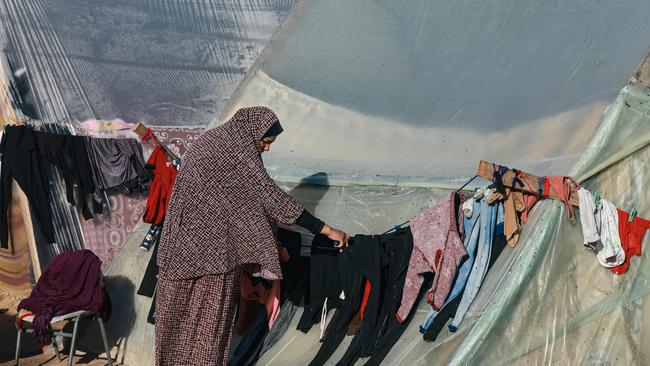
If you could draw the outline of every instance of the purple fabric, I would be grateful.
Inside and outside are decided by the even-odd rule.
[[[42,344],[48,344],[50,336],[47,331],[48,325],[53,317],[81,310],[85,310],[99,315],[101,310],[104,297],[104,291],[101,279],[101,260],[89,249],[59,254],[44,271],[28,298],[22,300],[17,309],[25,309],[34,313],[35,317],[33,323],[35,339]]]

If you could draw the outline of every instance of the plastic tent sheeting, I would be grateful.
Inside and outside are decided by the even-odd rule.
[[[630,210],[634,201],[641,217],[650,217],[643,179],[650,132],[648,87],[633,77],[648,49],[648,29],[642,25],[642,13],[650,9],[650,3],[630,0],[615,4],[592,1],[438,1],[363,1],[350,4],[339,1],[300,1],[235,93],[222,118],[210,125],[218,125],[242,106],[269,105],[279,116],[285,129],[265,161],[270,174],[325,221],[352,233],[379,233],[411,217],[447,192],[441,188],[457,187],[475,173],[479,160],[485,159],[543,175],[571,175],[586,182],[584,186],[601,192],[619,207]],[[579,225],[567,223],[560,203],[547,200],[536,207],[517,248],[505,250],[488,276],[458,333],[443,332],[435,343],[424,343],[418,329],[430,306],[422,302],[412,322],[383,364],[595,364],[643,364],[650,341],[641,324],[648,323],[649,260],[635,257],[628,275],[616,276],[598,265],[594,256],[584,250]],[[308,364],[320,347],[317,326],[306,335],[294,330],[300,311],[286,335],[258,362],[264,365]],[[347,337],[329,362],[335,364],[350,343]],[[327,188],[317,188],[306,183],[326,184]]]
[[[24,67],[27,72],[28,100],[39,119],[49,122],[67,123],[93,118],[104,119],[121,118],[129,121],[142,120],[160,125],[183,126],[203,126],[220,113],[234,90],[293,5],[293,0],[171,0],[115,1],[82,0],[76,1],[33,0],[1,0],[0,4],[1,44],[16,70]]]
[[[648,1],[626,0],[615,3],[592,1],[543,1],[491,0],[486,2],[433,0],[385,1],[300,1],[238,89],[223,117],[229,117],[240,107],[260,104],[270,106],[279,116],[286,130],[266,163],[275,178],[289,182],[324,170],[333,184],[391,184],[419,186],[457,186],[458,178],[472,176],[478,159],[493,160],[544,174],[568,173],[591,138],[603,113],[641,62],[648,48],[650,29],[644,26],[644,15],[650,8]]]
[[[578,223],[568,223],[561,202],[546,200],[535,207],[516,247],[505,249],[486,278],[480,292],[457,333],[443,331],[435,343],[424,342],[418,330],[430,307],[425,301],[419,304],[413,320],[404,334],[385,359],[384,364],[397,365],[452,365],[481,364],[500,365],[559,364],[582,365],[604,364],[629,365],[644,364],[650,355],[650,328],[644,325],[650,321],[650,261],[647,255],[632,258],[630,268],[625,275],[616,276],[598,264],[594,255],[582,247],[582,234]],[[588,178],[582,185],[593,191],[599,191],[618,207],[628,210],[635,206],[641,217],[650,217],[650,195],[645,187],[650,156],[650,96],[646,87],[640,83],[626,86],[609,109],[593,139],[572,171],[572,175],[581,180]],[[306,185],[289,191],[326,219],[357,231],[362,224],[350,222],[352,217],[368,226],[366,231],[377,233],[390,226],[391,215],[394,223],[418,211],[443,195],[445,190],[417,188],[340,187],[318,188]],[[264,365],[307,364],[320,348],[317,325],[306,335],[294,329],[300,316],[298,311],[288,332],[258,363]],[[334,365],[345,351],[351,339],[347,337],[329,362]]]

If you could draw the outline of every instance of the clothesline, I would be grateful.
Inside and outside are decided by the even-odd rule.
[[[152,132],[151,128],[147,128],[142,122],[138,122],[132,131],[138,135],[142,141],[147,141],[151,143],[155,147],[160,147],[167,156],[170,162],[176,160],[180,160],[177,156],[163,144],[159,141],[157,137]]]
[[[548,181],[544,177],[535,175],[516,169],[512,169],[502,165],[498,165],[487,161],[481,160],[479,164],[477,175],[491,181],[495,178],[495,172],[500,174],[502,180],[504,185],[513,189],[538,196],[560,200],[564,199],[562,192],[556,192],[554,188],[548,185]],[[575,206],[579,206],[579,200],[577,190],[573,185],[569,186],[570,191],[569,198],[569,203]]]
[[[388,230],[381,234],[383,235],[387,234],[402,227],[410,222],[410,220],[408,220],[404,222],[395,226]],[[480,175],[476,175],[470,179],[463,184],[459,189],[454,192],[458,193]]]
[[[89,220],[96,214],[102,214],[106,217],[110,217],[110,206],[106,191],[122,190],[126,192],[145,191],[150,177],[146,173],[141,144],[135,139],[101,138],[40,131],[30,126],[20,125],[10,125],[5,128],[2,141],[6,146],[2,158],[3,182],[9,182],[13,179],[26,188],[24,192],[30,204],[34,209],[34,216],[38,221],[41,232],[48,243],[56,243],[54,223],[49,200],[50,187],[42,175],[33,176],[31,172],[44,170],[46,166],[56,168],[63,178],[68,203],[80,210],[84,219]],[[0,246],[8,246],[8,225],[5,218],[0,223]],[[0,217],[7,218],[7,204],[0,213]],[[0,201],[10,199],[10,197],[0,197]],[[88,203],[92,203],[92,212]]]

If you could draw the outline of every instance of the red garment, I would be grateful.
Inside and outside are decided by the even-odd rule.
[[[241,287],[241,298],[236,329],[239,334],[243,334],[248,327],[254,313],[257,309],[256,304],[264,304],[266,309],[269,329],[271,328],[280,313],[281,280],[271,280],[271,289],[267,289],[262,283],[253,284],[251,275],[245,270],[242,276]],[[286,262],[291,258],[285,246],[277,245],[279,257],[282,262]]]
[[[617,208],[619,227],[619,233],[621,241],[621,244],[625,253],[625,261],[620,265],[609,269],[615,274],[620,275],[624,273],[628,270],[630,263],[630,258],[634,255],[641,256],[643,239],[646,232],[650,227],[650,221],[639,217],[635,217],[632,222],[627,222],[630,214]]]
[[[176,179],[177,172],[175,167],[169,162],[165,153],[160,147],[156,147],[149,158],[146,164],[155,166],[154,171],[154,179],[150,186],[150,190],[142,221],[153,224],[162,224],[170,200],[172,188]]]
[[[365,308],[367,304],[371,291],[371,286],[370,282],[366,280],[365,285],[364,293],[361,305],[360,314],[360,319],[363,320]]]
[[[555,193],[559,195],[559,199],[564,203],[566,207],[567,219],[572,222],[574,218],[574,209],[573,205],[569,202],[572,191],[580,188],[580,186],[572,177],[558,176],[547,176],[545,180],[544,193],[545,196],[548,196],[549,192],[548,187],[552,188]],[[569,185],[570,182],[572,186]]]
[[[269,330],[279,315],[280,311],[281,280],[271,280],[271,288],[266,288],[263,283],[259,282],[253,285],[252,276],[244,270],[241,282],[241,298],[238,323],[237,328],[238,333],[241,334],[246,330],[250,322],[251,314],[255,309],[249,302],[256,302],[265,306],[269,323]]]

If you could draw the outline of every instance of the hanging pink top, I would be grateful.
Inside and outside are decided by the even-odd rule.
[[[454,277],[462,259],[467,253],[457,231],[457,214],[455,208],[464,202],[464,196],[452,194],[440,200],[432,207],[412,219],[410,224],[413,237],[413,249],[410,260],[404,287],[401,305],[396,315],[397,319],[401,322],[408,316],[416,300],[423,282],[422,274],[429,272],[435,272],[434,280],[431,288],[428,292],[428,301],[435,310],[440,310],[451,288]],[[459,205],[454,204],[457,196],[460,200]]]

